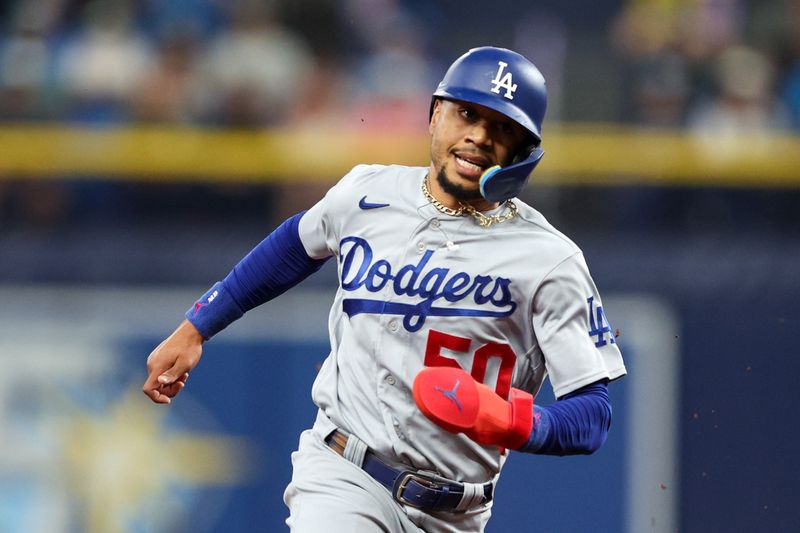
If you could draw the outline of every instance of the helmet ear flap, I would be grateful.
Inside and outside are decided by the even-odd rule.
[[[540,146],[534,145],[526,157],[523,152],[519,153],[512,164],[502,167],[498,165],[491,167],[484,172],[480,180],[480,192],[483,197],[492,202],[501,202],[517,196],[526,185],[531,174],[545,153]]]

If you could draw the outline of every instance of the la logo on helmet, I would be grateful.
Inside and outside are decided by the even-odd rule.
[[[503,96],[511,100],[513,99],[513,94],[517,89],[517,84],[514,85],[511,72],[504,72],[508,64],[502,61],[498,61],[498,69],[494,79],[490,82],[494,85],[490,92],[500,94],[501,87],[505,89],[505,93]]]

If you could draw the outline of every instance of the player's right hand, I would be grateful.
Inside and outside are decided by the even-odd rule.
[[[147,358],[147,367],[148,375],[142,390],[154,403],[168,404],[184,387],[190,371],[197,365],[202,353],[203,337],[189,321],[184,320],[172,334],[158,345]]]

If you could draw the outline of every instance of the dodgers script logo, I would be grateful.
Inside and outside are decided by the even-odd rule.
[[[416,264],[408,264],[396,269],[386,260],[379,258],[373,261],[373,251],[368,241],[360,237],[350,236],[340,240],[341,274],[341,288],[346,291],[353,291],[363,288],[370,292],[379,292],[390,283],[395,294],[420,299],[415,303],[403,303],[369,299],[347,298],[343,300],[343,311],[350,317],[363,313],[402,315],[404,328],[412,333],[421,329],[428,316],[505,317],[511,315],[517,307],[511,296],[509,279],[484,275],[471,276],[465,272],[455,272],[448,268],[427,268],[428,263],[434,254],[434,250],[427,250]],[[454,304],[466,300],[482,308],[435,307],[434,303],[443,300]]]

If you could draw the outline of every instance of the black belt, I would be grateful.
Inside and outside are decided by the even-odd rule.
[[[425,472],[395,469],[383,461],[371,451],[367,449],[361,468],[390,491],[396,501],[417,508],[428,511],[455,511],[460,504],[465,491],[465,485],[459,482],[447,481],[432,474]],[[325,439],[326,444],[344,458],[344,450],[348,437],[337,429]],[[493,485],[490,481],[482,485],[483,492],[482,499],[475,505],[482,505],[492,501]]]

